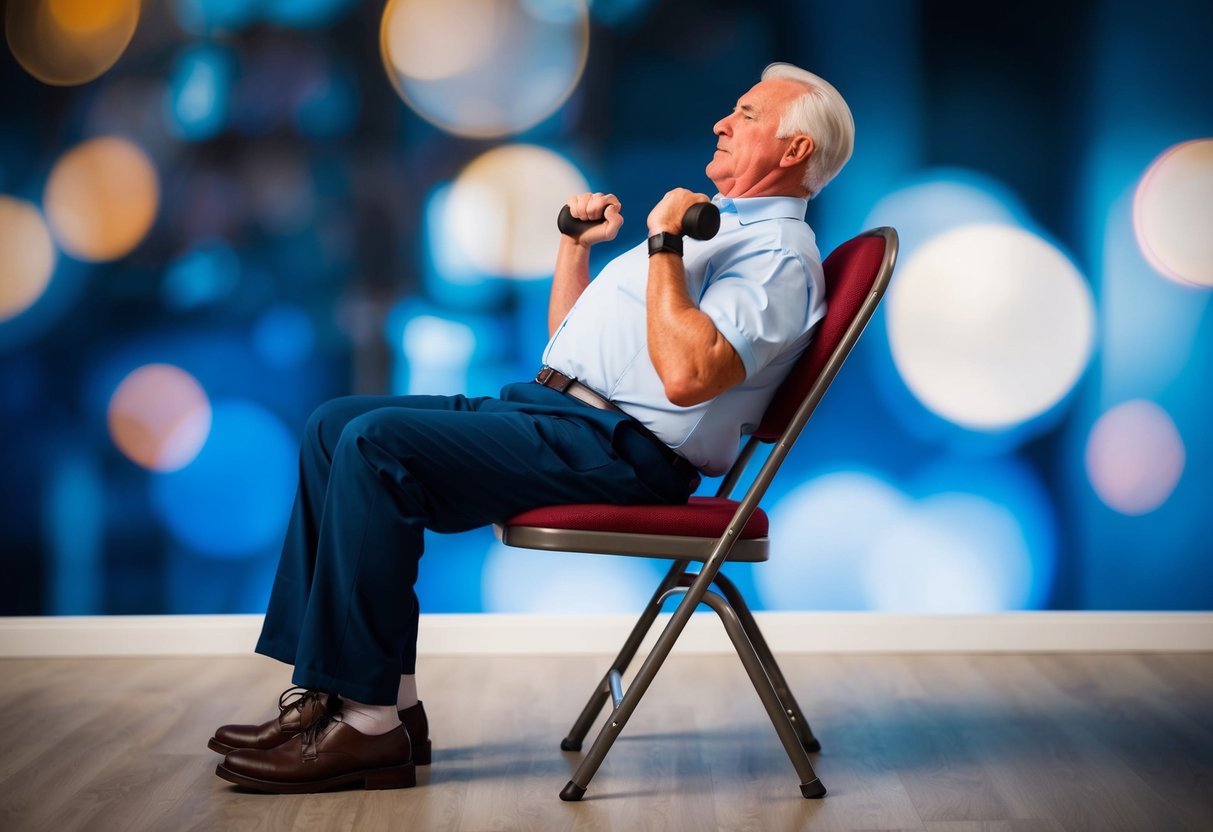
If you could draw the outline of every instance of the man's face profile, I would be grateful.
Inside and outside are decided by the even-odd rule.
[[[778,169],[789,140],[776,138],[780,120],[788,104],[805,91],[803,85],[784,79],[773,79],[759,82],[739,99],[732,112],[714,125],[713,130],[717,137],[716,150],[705,171],[725,197],[765,196],[764,185]]]

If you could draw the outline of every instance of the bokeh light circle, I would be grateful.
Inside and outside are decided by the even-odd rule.
[[[1103,414],[1096,422],[1088,438],[1085,455],[1086,469],[1092,485],[1101,500],[1112,509],[1127,515],[1140,515],[1155,510],[1169,498],[1176,486],[1184,469],[1186,453],[1183,441],[1171,417],[1155,403],[1139,399],[1122,403]]]
[[[8,0],[5,17],[6,37],[13,55],[25,70],[44,83],[62,86],[82,84],[94,80],[115,64],[131,41],[140,16],[140,0]]]
[[[460,252],[463,259],[486,274],[518,278],[537,278],[551,275],[559,240],[554,218],[570,195],[588,190],[589,186],[582,174],[565,158],[549,150],[532,145],[519,144],[496,148],[477,157],[457,177],[447,198],[443,213],[444,244]]]
[[[817,475],[778,500],[770,511],[772,547],[770,563],[754,571],[754,580],[765,610],[868,610],[932,612],[986,612],[1040,607],[1047,597],[1055,569],[1055,538],[1051,512],[1039,483],[1013,460],[985,460],[979,465],[952,462],[920,471],[906,490],[877,473],[852,469]]]
[[[212,413],[209,399],[199,382],[182,368],[166,364],[150,364],[137,368],[125,377],[110,398],[107,419],[110,435],[117,448],[132,461],[147,469],[164,472],[180,469],[194,460],[206,441],[211,427]]]
[[[16,316],[31,306],[46,291],[55,267],[56,254],[49,230],[35,206],[22,200],[0,195],[0,322]]]
[[[1134,198],[1134,228],[1139,247],[1152,266],[1164,276],[1182,283],[1213,288],[1213,194],[1213,139],[1202,139],[1183,143],[1170,148],[1152,163],[1140,180]]]
[[[103,137],[84,142],[62,156],[54,166],[45,189],[44,205],[55,239],[66,252],[81,260],[106,261],[124,256],[142,241],[154,222],[159,204],[159,180],[153,164],[141,149],[127,140],[115,137]]]
[[[585,614],[629,612],[644,608],[661,576],[654,568],[660,562],[637,558],[608,558],[549,551],[519,549],[496,543],[489,550],[482,572],[483,608],[485,612],[514,613],[570,613]],[[593,587],[593,593],[585,593],[585,587]]]
[[[924,172],[909,183],[885,195],[876,203],[863,222],[864,229],[890,225],[898,231],[899,256],[902,263],[924,243],[941,233],[960,226],[978,224],[1023,225],[1027,219],[1027,212],[1016,195],[1004,185],[989,176],[965,169],[943,168]]]
[[[288,521],[297,479],[297,443],[281,420],[257,403],[241,400],[216,401],[213,408],[213,422],[209,438],[193,463],[177,471],[157,475],[152,484],[152,502],[174,538],[198,552],[215,558],[240,558],[258,554],[280,544]]]
[[[584,0],[388,0],[381,22],[380,47],[386,72],[402,99],[421,116],[451,134],[480,137],[500,137],[528,129],[557,110],[573,91],[584,69],[589,43],[588,11]]]
[[[966,428],[992,431],[1012,428],[1049,410],[1071,390],[1089,362],[1094,336],[1094,307],[1089,286],[1068,259],[1050,244],[1023,229],[995,224],[976,224],[953,229],[933,238],[907,259],[890,293],[887,320],[890,345],[896,368],[915,397],[932,412]]]
[[[775,503],[770,512],[771,563],[754,570],[754,579],[766,610],[863,610],[869,608],[863,582],[863,563],[885,528],[898,521],[903,513],[910,509],[910,500],[900,490],[874,476],[856,471],[843,471],[818,476],[801,485]]]
[[[914,613],[986,613],[1025,608],[1032,595],[1033,559],[1015,516],[1005,507],[975,494],[948,493],[930,496],[885,529],[863,565],[865,589],[873,610]]]

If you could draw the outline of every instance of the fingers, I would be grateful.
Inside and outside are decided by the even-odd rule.
[[[711,201],[705,194],[693,192],[685,188],[676,188],[667,192],[664,196],[651,211],[648,218],[648,225],[650,235],[660,232],[675,233],[680,233],[681,229],[682,217],[693,204]]]
[[[596,192],[571,195],[567,201],[571,214],[575,219],[592,222],[606,220],[584,231],[575,238],[581,244],[589,245],[614,239],[624,221],[619,200],[614,194]]]
[[[678,206],[682,207],[684,211],[692,205],[697,203],[710,201],[710,197],[705,194],[691,191],[685,188],[676,188],[667,192],[662,201],[669,201]]]
[[[574,217],[581,220],[598,220],[604,217],[606,208],[613,205],[617,212],[622,207],[618,199],[614,194],[605,194],[601,192],[579,194],[569,197],[568,204]]]

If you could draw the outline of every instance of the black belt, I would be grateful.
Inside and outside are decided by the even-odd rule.
[[[694,477],[698,477],[699,473],[695,466],[668,446],[662,440],[616,405],[590,388],[574,379],[549,367],[543,367],[535,377],[535,381],[541,385],[556,390],[598,409],[617,412],[629,417],[635,428],[655,445],[675,470],[679,474],[689,481]]]

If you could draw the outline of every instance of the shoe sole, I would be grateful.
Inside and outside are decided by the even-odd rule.
[[[366,790],[384,790],[416,787],[415,765],[411,762],[405,765],[365,770],[322,780],[297,783],[270,781],[249,777],[230,770],[221,763],[216,767],[216,775],[225,780],[239,786],[272,794],[296,794],[320,792],[345,786],[361,783]]]
[[[432,746],[431,741],[427,740],[413,749],[413,763],[417,765],[430,765],[432,758]],[[217,738],[213,737],[208,742],[208,748],[213,751],[225,756],[233,751],[238,749],[221,742]]]

